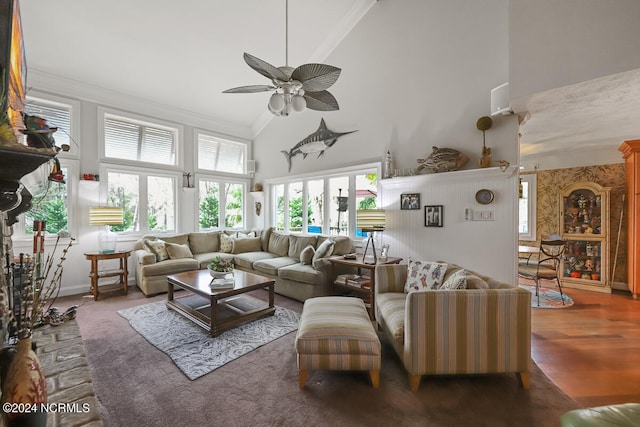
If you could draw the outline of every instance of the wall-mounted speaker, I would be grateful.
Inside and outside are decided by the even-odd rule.
[[[248,174],[252,174],[256,172],[256,161],[254,160],[248,160],[247,163],[247,172]]]
[[[505,83],[491,90],[491,116],[500,115],[506,115],[514,113],[509,104],[509,83]]]

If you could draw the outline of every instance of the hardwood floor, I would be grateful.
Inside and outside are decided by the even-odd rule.
[[[549,378],[567,394],[584,407],[589,407],[640,401],[640,300],[633,300],[628,292],[614,291],[613,295],[566,288],[562,289],[575,300],[574,306],[563,309],[532,309],[532,357]]]

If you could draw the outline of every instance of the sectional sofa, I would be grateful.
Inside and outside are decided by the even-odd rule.
[[[218,257],[232,260],[236,269],[252,272],[275,279],[275,292],[302,301],[312,297],[327,295],[330,285],[341,270],[334,271],[328,257],[354,252],[355,249],[351,240],[345,236],[285,233],[268,228],[248,230],[231,230],[187,233],[174,235],[146,235],[134,243],[133,258],[136,284],[146,296],[167,292],[166,275],[197,269],[205,269],[213,258]]]

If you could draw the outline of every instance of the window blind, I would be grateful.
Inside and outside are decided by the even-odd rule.
[[[241,174],[245,173],[246,144],[225,140],[208,135],[202,134],[198,134],[197,140],[198,150],[198,168],[212,171]]]
[[[151,125],[138,123],[111,116],[105,116],[104,123],[105,157],[170,165],[176,165],[176,130],[157,127]]]
[[[36,116],[45,119],[49,127],[56,127],[59,129],[53,135],[54,138],[58,147],[64,144],[72,145],[70,141],[71,127],[71,107],[65,105],[51,104],[36,100],[28,99],[25,108],[25,112],[30,115]]]

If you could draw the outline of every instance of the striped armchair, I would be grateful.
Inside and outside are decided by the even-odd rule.
[[[411,391],[417,392],[422,375],[453,374],[518,373],[522,387],[529,389],[531,330],[531,294],[525,290],[467,270],[467,274],[474,274],[482,280],[469,280],[467,289],[446,291],[434,290],[405,293],[404,287],[407,276],[407,265],[381,265],[376,267],[375,302],[376,321],[389,339],[408,372]],[[462,267],[449,265],[443,280]],[[470,285],[477,288],[469,289]]]

